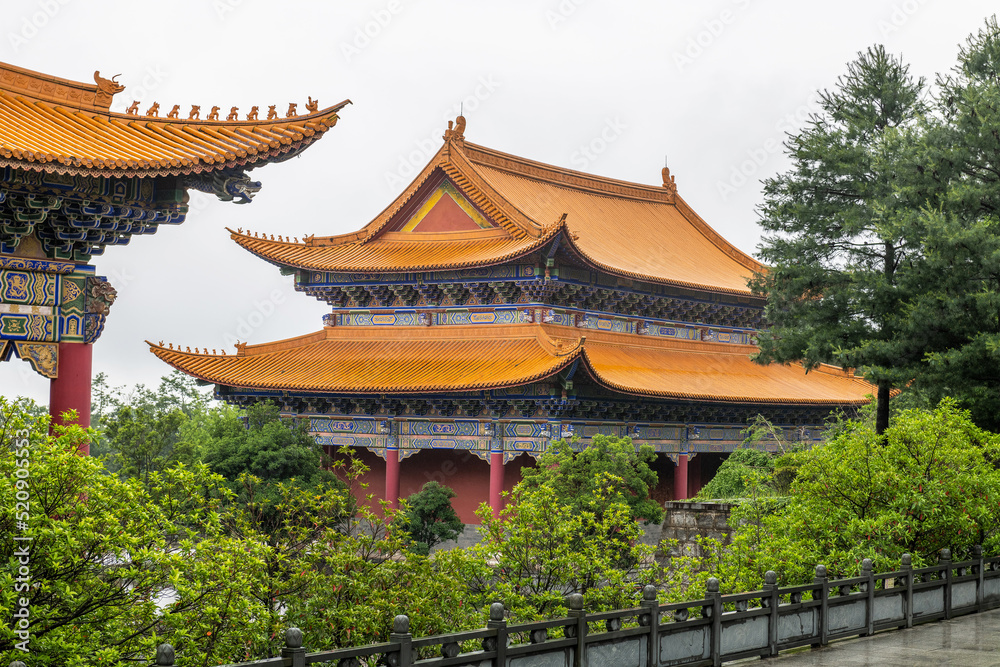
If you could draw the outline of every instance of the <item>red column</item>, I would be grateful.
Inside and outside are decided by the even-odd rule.
[[[385,498],[393,509],[397,509],[399,505],[400,473],[399,449],[394,446],[386,447],[386,471]]]
[[[503,459],[504,455],[502,451],[491,451],[490,458],[490,478],[489,503],[494,517],[499,517],[502,507],[502,495],[504,484],[504,463]]]
[[[75,409],[78,414],[77,425],[89,428],[91,420],[92,344],[79,343],[59,343],[58,376],[50,381],[50,393],[49,408],[53,422],[63,423],[59,415],[68,410]],[[79,452],[84,455],[89,455],[89,444],[84,443]]]
[[[685,452],[678,455],[678,461],[674,469],[674,500],[683,500],[689,497],[688,488],[688,456]]]

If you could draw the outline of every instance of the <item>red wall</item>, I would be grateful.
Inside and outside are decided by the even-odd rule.
[[[457,493],[452,503],[460,519],[467,524],[481,524],[475,513],[481,503],[488,502],[490,475],[489,464],[466,450],[437,450],[423,450],[400,462],[400,497],[405,498],[419,491],[427,481],[436,481],[453,489]],[[378,508],[378,500],[385,498],[385,461],[366,449],[358,448],[352,451],[370,470],[358,481],[368,484],[367,489],[354,488],[355,496],[361,498],[369,494],[373,495],[373,506]],[[505,465],[504,491],[509,492],[521,478],[521,468],[535,466],[535,460],[524,453]]]
[[[445,450],[424,450],[402,461],[400,467],[400,496],[405,498],[419,491],[426,482],[435,481],[451,488],[456,492],[456,497],[452,499],[452,504],[462,523],[480,524],[475,512],[481,503],[488,502],[489,484],[489,464],[468,451],[462,450]]]

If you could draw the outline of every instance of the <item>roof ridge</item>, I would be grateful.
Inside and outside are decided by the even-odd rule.
[[[677,209],[692,226],[715,246],[745,267],[758,272],[765,267],[749,255],[738,249],[701,218],[677,192],[676,180],[665,166],[661,171],[663,182],[660,186],[641,184],[572,170],[514,155],[479,145],[462,142],[462,148],[466,153],[466,157],[473,165],[477,164],[505,171],[513,175],[548,183],[554,186],[585,191],[592,194],[614,198],[629,198],[661,204],[674,205]],[[606,270],[620,271],[603,265]],[[581,253],[590,260],[595,261],[588,255]]]
[[[158,349],[186,355],[194,357],[215,357],[219,358],[235,356],[242,356],[238,353],[235,355],[227,355],[223,347],[219,353],[216,352],[216,348],[212,348],[212,353],[208,352],[207,346],[204,352],[199,352],[200,348],[196,347],[194,352],[192,352],[190,346],[186,346],[186,350],[182,350],[180,345],[175,349],[172,343],[166,344],[161,340],[157,343],[147,340],[144,341],[149,345],[151,349]],[[241,349],[241,345],[245,346],[245,343],[237,343],[235,346],[239,352]]]
[[[114,112],[109,111],[100,115],[106,116],[110,119],[131,122],[149,120],[181,125],[203,126],[210,128],[243,127],[257,127],[264,126],[281,128],[283,126],[306,123],[326,118],[337,113],[349,104],[354,104],[350,99],[346,99],[336,104],[300,115],[260,119],[241,119],[197,118],[173,118],[166,116]],[[192,105],[189,117],[197,108],[200,116],[200,105]],[[253,105],[251,109],[257,109],[260,105]]]
[[[588,173],[561,167],[500,151],[480,145],[464,142],[464,148],[467,159],[472,163],[499,169],[517,175],[550,183],[557,186],[585,190],[596,193],[624,197],[669,204],[673,202],[675,188],[637,183]]]

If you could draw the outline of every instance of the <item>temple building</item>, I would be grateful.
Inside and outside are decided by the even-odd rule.
[[[180,104],[161,111],[159,103],[134,101],[124,115],[109,111],[113,96],[126,87],[95,72],[93,84],[76,82],[0,63],[0,361],[17,356],[50,381],[50,413],[56,419],[68,409],[77,410],[80,425],[89,426],[92,345],[100,336],[117,292],[104,276],[97,276],[91,260],[112,245],[126,245],[134,235],[154,233],[160,226],[183,223],[188,210],[188,189],[216,194],[221,200],[247,204],[262,185],[248,177],[246,171],[297,155],[337,122],[337,113],[348,101],[321,110],[310,97],[303,116],[292,103],[282,118],[273,106],[261,119],[255,106],[241,119],[235,106],[221,116],[219,106],[203,113],[197,105],[181,117]]]
[[[503,494],[554,439],[577,437],[580,448],[597,434],[624,436],[655,448],[660,482],[654,498],[689,498],[743,439],[741,432],[758,413],[773,421],[791,440],[815,440],[831,410],[853,410],[868,401],[871,386],[843,369],[825,366],[806,374],[800,366],[753,364],[754,333],[762,327],[763,301],[748,290],[747,279],[762,266],[724,240],[679,197],[674,179],[664,168],[662,185],[640,185],[559,168],[467,143],[464,117],[446,131],[442,147],[405,191],[368,225],[350,234],[294,240],[231,229],[235,243],[294,277],[295,288],[332,306],[319,332],[271,343],[238,345],[235,356],[151,343],[151,351],[168,364],[215,386],[217,397],[242,406],[270,399],[286,413],[309,420],[309,428],[323,446],[354,448],[371,468],[369,490],[393,503],[435,479],[456,489],[455,507],[463,521],[475,523],[474,509],[484,500],[499,512]]]

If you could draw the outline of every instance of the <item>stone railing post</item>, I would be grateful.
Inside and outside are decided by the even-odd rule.
[[[282,658],[290,658],[290,663],[291,667],[304,667],[306,650],[302,647],[303,639],[303,632],[299,629],[294,627],[286,628],[285,635],[285,646],[281,652]]]
[[[942,548],[939,552],[938,564],[944,567],[943,578],[945,583],[944,592],[944,604],[945,618],[949,620],[952,616],[952,582],[951,551],[947,548]],[[942,573],[938,573],[940,578]]]
[[[862,561],[862,568],[861,576],[866,577],[867,581],[862,584],[863,590],[867,593],[866,608],[866,631],[859,636],[869,636],[874,634],[875,596],[875,584],[872,559],[866,558]]]
[[[398,615],[394,618],[393,625],[393,630],[389,638],[390,642],[399,644],[399,651],[391,654],[387,657],[387,661],[390,667],[410,667],[412,663],[412,637],[409,631],[409,618],[405,615]]]
[[[575,622],[565,627],[564,632],[566,637],[576,639],[573,662],[574,667],[584,667],[587,663],[585,658],[586,650],[586,638],[587,630],[586,613],[583,608],[584,604],[583,596],[578,593],[567,595],[568,616]]]
[[[812,646],[825,646],[828,642],[828,631],[829,583],[826,566],[820,564],[815,567],[815,574],[813,583],[819,587],[813,590],[813,600],[819,599],[820,603],[819,610],[819,631],[818,642]]]
[[[984,566],[983,549],[982,545],[973,545],[973,557],[977,562],[973,566],[973,573],[977,575],[976,594],[976,609],[979,613],[984,610],[984,593],[983,589],[984,585]]]
[[[507,628],[507,624],[504,617],[504,605],[500,602],[495,602],[490,605],[489,619],[487,622],[487,628],[496,630],[496,637],[486,637],[482,643],[484,651],[496,651],[496,656],[493,662],[494,667],[505,667],[506,663],[506,650],[508,642]]]
[[[905,574],[903,578],[904,580],[906,589],[904,602],[905,606],[905,628],[913,628],[913,585],[912,558],[909,553],[904,553],[901,557],[901,564],[900,568]]]
[[[767,655],[774,656],[778,654],[778,625],[779,619],[778,615],[780,602],[777,583],[777,573],[769,570],[765,574],[765,582],[762,590],[767,594],[761,598],[761,605],[770,610],[768,628],[768,651]]]
[[[722,629],[721,620],[723,609],[721,600],[720,583],[716,577],[710,577],[706,583],[706,599],[711,600],[711,605],[703,608],[703,614],[709,615],[711,619],[711,658],[713,662],[713,667],[720,667],[722,663],[721,650],[721,633]]]
[[[659,653],[658,646],[659,604],[656,587],[649,583],[643,588],[640,606],[644,611],[639,618],[640,626],[649,627],[647,657],[647,667],[654,667],[659,664],[657,657]]]
[[[175,664],[175,651],[171,644],[167,643],[158,645],[155,658],[152,664],[155,667],[173,667]],[[25,667],[24,663],[17,661],[10,664],[10,667]]]

